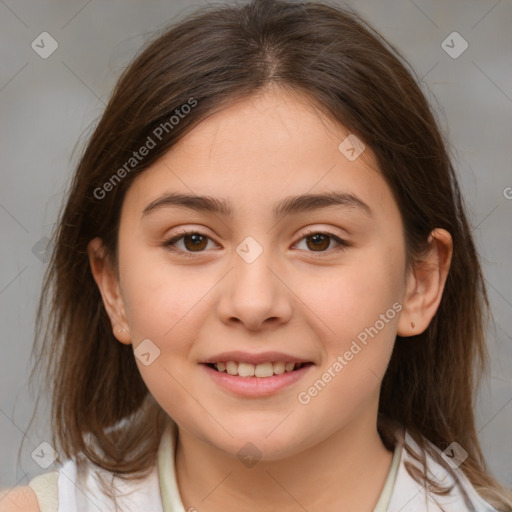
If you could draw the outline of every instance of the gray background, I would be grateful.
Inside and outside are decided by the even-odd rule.
[[[152,32],[204,5],[205,1],[65,0],[40,1],[0,0],[1,63],[0,68],[0,140],[2,157],[0,199],[0,320],[1,324],[0,391],[0,488],[26,484],[31,478],[45,471],[31,457],[32,452],[42,441],[49,441],[48,402],[39,404],[37,420],[23,446],[20,467],[16,463],[17,453],[35,404],[35,391],[28,387],[35,310],[45,263],[36,255],[44,237],[49,237],[71,173],[92,123],[97,120],[122,69]],[[423,89],[435,107],[442,130],[449,136],[474,232],[483,262],[495,324],[488,337],[492,361],[491,376],[482,389],[477,406],[477,429],[491,471],[504,483],[512,488],[512,275],[511,269],[512,241],[510,225],[512,218],[511,126],[512,100],[512,3],[508,0],[451,1],[391,0],[363,0],[348,2],[398,48],[424,80]],[[41,58],[30,45],[45,30],[58,42],[58,49],[46,59]],[[451,58],[440,45],[455,30],[470,44],[458,58]]]

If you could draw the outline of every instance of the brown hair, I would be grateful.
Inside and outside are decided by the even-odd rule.
[[[403,425],[418,445],[451,471],[442,458],[425,443],[425,438],[443,451],[455,439],[470,455],[460,467],[480,494],[501,511],[512,511],[512,493],[488,475],[477,437],[473,408],[477,385],[488,366],[484,330],[489,308],[482,273],[455,173],[443,138],[416,76],[397,50],[355,13],[325,4],[261,0],[245,5],[206,6],[170,28],[147,45],[120,77],[110,100],[79,161],[54,236],[55,247],[46,274],[37,315],[35,347],[43,339],[34,371],[45,361],[45,375],[52,387],[52,420],[53,442],[67,458],[85,457],[108,471],[133,478],[152,469],[167,416],[147,389],[139,373],[131,346],[122,345],[112,334],[111,325],[89,267],[87,244],[93,237],[101,237],[113,262],[117,257],[117,236],[122,200],[135,175],[150,166],[201,121],[236,101],[245,99],[271,85],[301,91],[327,116],[346,127],[372,149],[382,174],[393,192],[402,216],[410,264],[421,257],[433,228],[444,228],[451,234],[454,246],[451,266],[440,307],[426,331],[412,338],[397,338],[391,360],[382,383],[378,425],[382,437],[390,449],[394,443],[386,417]],[[157,132],[161,135],[155,147],[128,169],[125,162]],[[194,102],[194,107],[176,123],[169,124],[170,117],[180,106]]]

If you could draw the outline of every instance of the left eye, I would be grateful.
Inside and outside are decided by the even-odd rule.
[[[207,244],[207,241],[212,241],[208,236],[196,231],[185,231],[165,242],[164,246],[176,251],[178,241],[183,241],[184,247],[177,250],[183,252],[185,256],[190,256],[194,253],[203,252]],[[303,236],[298,243],[305,240],[308,249],[314,248],[311,252],[326,252],[329,248],[331,241],[334,240],[338,245],[338,249],[342,249],[349,246],[349,243],[333,234],[315,231],[311,231]]]
[[[299,241],[305,240],[308,248],[314,247],[316,249],[320,249],[320,251],[315,250],[311,252],[325,252],[328,248],[332,239],[338,244],[338,249],[348,247],[349,244],[344,240],[335,235],[328,233],[312,231],[306,234]],[[312,242],[310,245],[307,241],[312,240]]]

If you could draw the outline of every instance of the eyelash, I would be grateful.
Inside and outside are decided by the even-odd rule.
[[[175,252],[181,252],[186,257],[195,257],[206,251],[184,251],[180,249],[177,249],[172,245],[186,236],[196,234],[211,240],[208,236],[196,230],[185,230],[163,243],[163,246]],[[350,243],[331,233],[313,230],[305,233],[298,241],[299,242],[308,237],[314,234],[320,234],[329,237],[340,245],[336,248],[323,251],[318,251],[319,255],[314,251],[310,251],[314,257],[322,257],[322,255],[331,251],[343,250],[352,245]]]

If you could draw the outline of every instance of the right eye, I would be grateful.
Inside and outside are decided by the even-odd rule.
[[[197,231],[191,230],[186,230],[168,240],[163,245],[166,247],[175,252],[180,252],[187,256],[193,256],[193,252],[199,253],[203,251],[207,244],[204,241],[211,240],[209,237]],[[183,239],[184,248],[176,248],[175,244]]]

